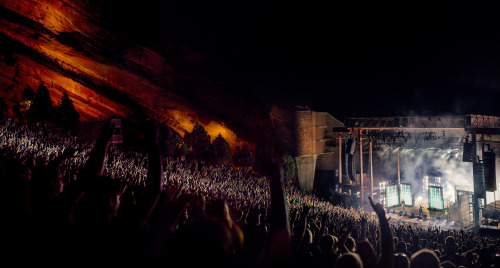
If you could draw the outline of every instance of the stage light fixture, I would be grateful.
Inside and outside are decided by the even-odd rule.
[[[387,207],[391,207],[396,206],[400,204],[399,196],[398,185],[396,184],[392,185],[387,185],[386,188],[386,193]]]
[[[438,186],[429,186],[428,194],[429,206],[430,209],[435,209],[440,210],[444,209],[443,189],[442,187]]]
[[[406,206],[413,206],[413,200],[412,196],[411,185],[407,183],[401,183],[400,186],[400,200],[404,200]]]

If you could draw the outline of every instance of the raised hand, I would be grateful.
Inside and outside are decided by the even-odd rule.
[[[150,190],[151,197],[161,192],[163,188],[162,163],[161,156],[158,145],[159,133],[159,128],[156,121],[151,118],[147,118],[143,123],[144,129],[143,131],[145,140],[146,148],[148,152],[149,162],[147,177],[147,186],[149,192]]]
[[[66,160],[66,158],[70,158],[73,157],[76,151],[76,149],[72,147],[67,147],[62,154],[62,155]]]
[[[393,267],[394,259],[394,246],[392,233],[388,223],[389,219],[386,219],[385,212],[382,204],[378,203],[374,204],[371,196],[368,196],[371,205],[373,209],[376,213],[379,219],[380,228],[381,244],[381,253],[377,262],[376,268]]]
[[[85,165],[84,170],[79,174],[84,174],[85,177],[89,178],[89,181],[95,179],[95,178],[104,174],[105,159],[112,134],[114,129],[114,125],[112,123],[112,119],[108,119],[102,127],[101,126],[100,132],[95,144],[90,153],[87,161]]]
[[[111,139],[114,128],[113,120],[110,117],[109,120],[108,118],[102,127],[101,126],[100,132],[98,138],[98,140],[103,142],[107,142]]]
[[[156,122],[151,118],[149,118],[145,120],[144,125],[144,131],[143,131],[145,140],[146,139],[146,144],[158,144],[159,134],[159,129]]]
[[[352,222],[348,224],[346,231],[348,234],[352,233],[356,227],[356,224],[353,222]]]
[[[374,204],[372,199],[371,196],[368,196],[370,203],[373,209],[376,213],[379,218],[385,218],[385,211],[382,204],[380,203]]]
[[[310,213],[311,209],[311,207],[307,205],[304,205],[303,207],[302,214],[303,212],[302,216],[304,217],[308,217]]]
[[[256,155],[259,161],[256,166],[257,170],[260,174],[265,176],[269,178],[271,182],[283,183],[284,179],[284,173],[281,161],[281,155],[279,151],[276,146],[268,142],[263,142],[257,147]]]
[[[291,250],[291,236],[289,219],[283,186],[284,176],[283,168],[281,162],[281,155],[275,143],[274,145],[265,140],[256,150],[256,161],[258,158],[257,172],[262,175],[268,177],[270,185],[271,199],[271,217],[269,235],[269,246],[264,255],[263,260],[264,266],[279,266],[283,265],[282,261],[290,258]]]
[[[366,215],[365,217],[364,214],[362,217],[361,215],[360,222],[362,225],[366,225],[367,221]]]

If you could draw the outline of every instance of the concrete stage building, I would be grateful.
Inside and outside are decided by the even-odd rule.
[[[500,151],[500,117],[472,114],[456,116],[411,116],[346,118],[344,123],[325,112],[316,112],[306,106],[296,109],[296,127],[297,139],[296,158],[300,188],[325,198],[336,195],[348,196],[357,206],[369,207],[367,195],[380,202],[383,198],[382,183],[395,184],[411,184],[413,197],[412,204],[427,199],[425,195],[428,185],[433,185],[432,178],[437,178],[446,197],[443,210],[448,215],[453,214],[467,225],[471,221],[477,228],[486,215],[498,215],[487,211],[488,205],[496,199],[497,184],[496,180],[497,156]],[[460,197],[456,193],[468,193],[470,198]]]

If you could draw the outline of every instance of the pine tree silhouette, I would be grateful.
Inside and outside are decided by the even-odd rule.
[[[58,114],[57,112],[58,119],[58,123],[60,127],[64,128],[69,130],[76,131],[78,122],[80,117],[79,113],[75,109],[72,101],[69,97],[66,91],[64,91],[62,96],[61,99],[61,104],[58,108]]]
[[[28,121],[32,122],[37,121],[52,121],[52,102],[50,97],[50,93],[42,82],[38,87],[32,103],[29,108],[29,109],[26,113],[26,117]]]
[[[209,147],[211,143],[210,141],[210,137],[203,126],[198,122],[197,122],[193,129],[191,133],[187,133],[184,137],[184,141],[192,150],[193,156],[199,158],[206,160],[208,156]]]
[[[233,155],[228,142],[224,139],[220,133],[219,134],[216,138],[215,138],[210,147],[210,154],[212,162],[216,164],[227,163],[231,163]]]

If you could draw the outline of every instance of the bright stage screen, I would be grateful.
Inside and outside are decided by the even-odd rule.
[[[413,206],[412,199],[411,185],[409,184],[400,183],[400,199],[405,201],[405,205],[408,206]]]
[[[398,185],[388,185],[386,188],[386,193],[387,207],[389,207],[396,206],[400,204],[399,198]]]
[[[429,186],[429,191],[428,195],[429,203],[429,208],[432,209],[437,209],[441,210],[444,209],[443,190],[443,188],[438,186]]]

